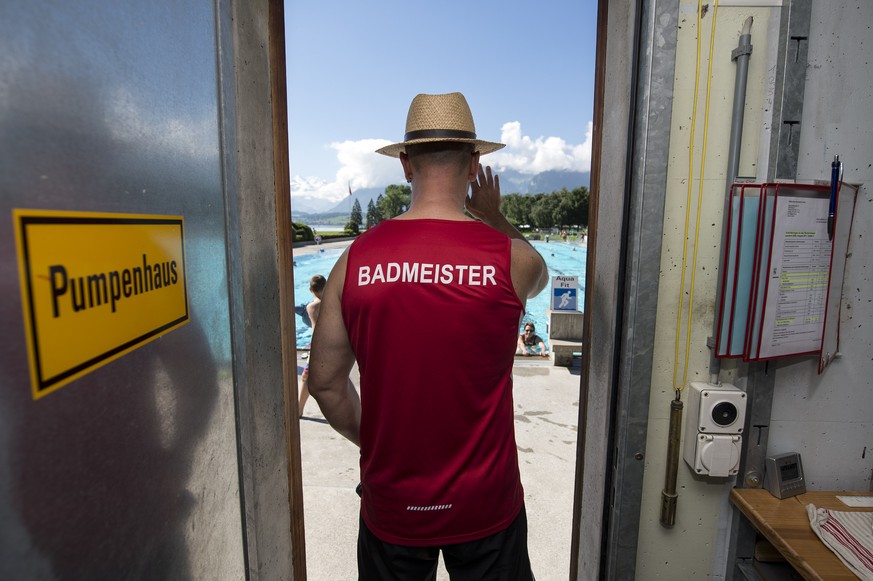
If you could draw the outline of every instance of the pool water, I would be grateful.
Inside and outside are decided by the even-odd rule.
[[[547,265],[550,277],[555,276],[578,276],[577,308],[581,311],[584,303],[585,281],[585,268],[587,260],[587,247],[569,243],[533,241],[532,244],[543,257]],[[551,288],[551,279],[544,290],[534,298],[527,301],[523,323],[529,321],[533,322],[537,332],[549,348],[548,338],[546,334],[546,313],[550,306]]]
[[[581,245],[557,242],[532,241],[533,245],[545,259],[550,276],[579,276],[578,302],[580,311],[583,303],[585,283],[585,267],[587,255],[587,248]],[[313,275],[320,274],[327,277],[344,249],[322,249],[321,252],[303,255],[295,257],[294,274],[294,305],[305,305],[313,299],[309,289],[309,280]],[[527,301],[523,323],[529,321],[533,322],[537,332],[549,346],[546,334],[546,313],[550,303],[550,284],[536,297]],[[307,348],[311,340],[312,330],[304,322],[300,315],[295,315],[297,348]]]

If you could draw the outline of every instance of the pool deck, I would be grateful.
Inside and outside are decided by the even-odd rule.
[[[530,555],[536,578],[544,580],[567,578],[569,569],[580,382],[578,362],[572,368],[552,366],[549,359],[518,358],[513,368],[516,439],[528,518]],[[300,423],[307,561],[307,578],[311,581],[339,581],[356,579],[356,543],[360,500],[353,490],[359,481],[358,449],[329,427],[315,402],[310,398],[304,409],[304,416]],[[294,248],[295,255],[318,252],[318,246]],[[350,241],[323,243],[322,248],[344,248]],[[307,351],[298,352],[298,376],[302,371]],[[449,579],[441,564],[437,579],[444,581]],[[351,379],[358,385],[357,367]]]
[[[319,244],[310,243],[293,246],[293,256],[298,256],[317,253],[324,249],[343,249],[349,246],[353,241],[351,238],[342,240],[330,242],[326,242]]]

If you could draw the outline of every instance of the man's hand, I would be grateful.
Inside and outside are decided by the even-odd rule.
[[[490,166],[484,168],[479,163],[478,178],[471,182],[472,199],[468,198],[466,202],[466,209],[472,216],[492,226],[494,221],[502,216],[500,209],[500,195],[499,176],[493,175]]]
[[[485,168],[479,163],[477,180],[471,182],[472,198],[467,200],[466,209],[472,216],[513,239],[512,260],[512,274],[513,286],[522,303],[538,294],[548,283],[548,270],[543,259],[530,243],[500,211],[500,189],[498,176],[492,174],[490,166]]]

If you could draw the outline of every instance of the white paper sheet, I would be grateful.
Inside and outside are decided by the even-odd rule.
[[[837,496],[838,499],[848,506],[855,507],[873,507],[873,496]]]
[[[824,197],[804,197],[779,194],[777,198],[769,269],[767,273],[767,287],[762,324],[759,357],[763,359],[782,356],[816,352],[820,351],[830,267],[831,245],[827,231],[828,199]]]

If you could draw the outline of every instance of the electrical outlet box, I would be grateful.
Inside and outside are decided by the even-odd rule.
[[[720,434],[710,434],[698,433],[696,438],[690,450],[692,451],[691,458],[686,452],[685,459],[697,474],[713,477],[726,477],[735,475],[738,471],[742,441],[742,437],[738,435]]]
[[[725,477],[735,475],[738,471],[747,401],[746,393],[731,384],[712,385],[700,382],[692,382],[689,386],[686,407],[687,411],[683,455],[685,461],[697,474],[715,477]]]

